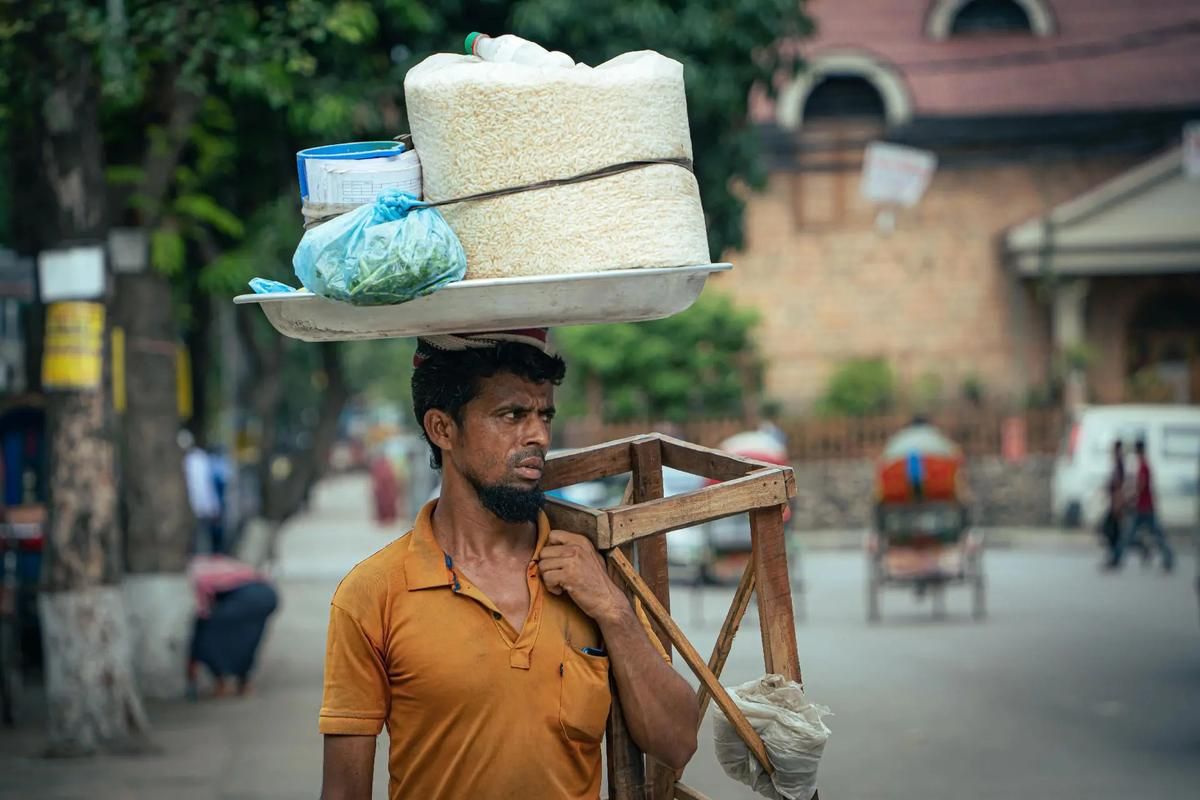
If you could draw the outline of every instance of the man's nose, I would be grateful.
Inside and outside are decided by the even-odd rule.
[[[550,422],[540,415],[529,415],[528,421],[523,432],[523,446],[537,446],[544,451],[549,448],[550,438]]]

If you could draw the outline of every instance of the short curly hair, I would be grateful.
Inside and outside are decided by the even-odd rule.
[[[512,342],[499,342],[496,346],[458,351],[433,350],[413,372],[411,384],[414,416],[422,434],[430,449],[430,465],[439,471],[443,464],[443,452],[431,441],[424,425],[425,414],[432,409],[442,410],[461,424],[463,407],[479,394],[481,380],[502,373],[510,373],[524,379],[539,383],[549,382],[557,386],[565,378],[566,364],[561,357],[546,353],[530,345]]]

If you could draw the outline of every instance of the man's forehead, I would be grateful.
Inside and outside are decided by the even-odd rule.
[[[477,399],[490,406],[509,404],[531,407],[544,407],[553,403],[554,385],[548,381],[538,382],[530,380],[509,372],[502,372],[481,380]]]

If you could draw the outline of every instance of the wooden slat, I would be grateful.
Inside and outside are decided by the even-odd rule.
[[[663,464],[669,467],[717,481],[727,481],[742,477],[760,469],[776,469],[779,465],[735,455],[715,449],[700,446],[664,435],[658,435],[661,442]]]
[[[609,563],[615,566],[618,574],[641,601],[646,610],[668,633],[673,643],[699,680],[707,689],[750,751],[770,775],[774,771],[761,738],[710,670],[702,658],[643,581],[620,549],[615,549],[609,553]]]
[[[674,786],[674,797],[678,800],[710,800],[710,798],[694,788],[689,787],[678,781]]]
[[[766,671],[782,675],[790,680],[803,683],[799,665],[783,521],[783,505],[772,508],[759,509],[750,513],[753,560],[756,576],[756,591]]]
[[[642,503],[663,497],[662,455],[659,440],[654,438],[645,441],[635,442],[630,445],[632,471],[630,484],[632,503]],[[669,612],[670,604],[666,536],[660,535],[639,540],[636,545],[638,569],[642,577],[661,604]],[[647,755],[646,762],[647,783],[646,792],[647,800],[670,800],[674,796],[675,771]],[[669,635],[652,619],[652,627],[670,658],[671,646]]]
[[[545,501],[545,511],[553,528],[577,533],[587,536],[597,548],[603,550],[609,548],[611,539],[608,513],[552,497],[547,497]]]
[[[548,491],[584,482],[621,474],[631,469],[629,444],[649,438],[643,435],[567,452],[547,459],[542,480],[542,489]]]
[[[646,536],[689,527],[754,509],[786,504],[788,498],[785,472],[791,473],[783,467],[757,472],[741,478],[668,498],[610,510],[611,542],[614,546]]]
[[[745,567],[734,596],[720,631],[708,664],[709,668],[716,677],[720,677],[732,647],[733,642],[754,590],[755,578],[755,566],[752,558]],[[698,692],[699,713],[698,718],[698,725],[702,724],[711,696],[702,684]]]
[[[630,484],[631,492],[630,499],[633,504],[640,504],[663,498],[664,493],[661,454],[658,441],[652,440],[631,444],[632,475]],[[641,575],[669,613],[670,606],[666,542],[665,535],[640,539],[636,544],[638,569]],[[663,629],[652,621],[652,626],[664,647],[670,652],[670,640]]]
[[[610,800],[645,800],[646,779],[645,759],[641,750],[633,740],[626,725],[614,673],[610,673],[610,686],[612,697],[609,719],[606,728],[606,741],[607,771]],[[609,556],[608,567],[610,576],[619,587],[624,585],[621,574]],[[621,548],[612,549],[611,554],[621,554]],[[624,548],[632,552],[633,544]],[[627,594],[632,594],[632,590],[625,586]]]

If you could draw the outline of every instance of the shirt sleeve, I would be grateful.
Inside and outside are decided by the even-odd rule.
[[[323,734],[350,735],[379,735],[390,710],[390,690],[386,660],[382,644],[382,624],[375,617],[382,617],[379,603],[346,603],[345,599],[356,600],[344,581],[334,599],[331,608],[326,650],[323,698],[319,716],[319,731]]]

